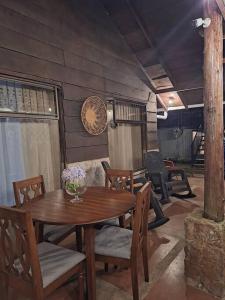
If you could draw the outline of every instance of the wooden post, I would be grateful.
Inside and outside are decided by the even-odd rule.
[[[224,219],[224,167],[223,130],[223,38],[222,17],[214,0],[205,0],[205,17],[208,17],[212,20],[210,26],[204,30],[204,119],[205,141],[205,177],[204,181],[205,185],[204,190],[204,217],[219,222]]]

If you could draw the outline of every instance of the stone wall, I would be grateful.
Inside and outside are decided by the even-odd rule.
[[[197,211],[185,218],[185,232],[186,236],[185,257],[185,273],[188,284],[201,289],[221,299],[225,299],[225,222],[216,223],[216,222],[206,219],[202,217],[202,211]]]

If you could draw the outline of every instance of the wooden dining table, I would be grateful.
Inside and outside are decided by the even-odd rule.
[[[56,224],[60,225],[71,224],[83,226],[84,230],[84,239],[87,268],[87,287],[88,299],[96,300],[96,283],[95,260],[95,224],[99,223],[106,220],[122,216],[131,209],[133,209],[135,204],[135,196],[126,191],[117,191],[103,187],[88,187],[86,191],[82,196],[82,202],[71,203],[70,201],[72,197],[67,194],[64,190],[58,190],[46,193],[43,195],[36,198],[32,201],[24,205],[24,209],[30,211],[34,221],[50,224]]]

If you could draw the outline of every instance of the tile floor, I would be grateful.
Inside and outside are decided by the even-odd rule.
[[[142,266],[140,261],[140,274],[139,278],[141,299],[148,300],[213,300],[214,298],[208,295],[203,292],[186,285],[185,281],[184,270],[184,219],[186,215],[195,209],[203,205],[203,177],[191,177],[190,181],[193,191],[196,195],[195,198],[184,200],[173,198],[170,204],[164,205],[163,209],[166,215],[170,217],[170,221],[166,224],[156,229],[149,232],[149,254],[150,282],[146,284],[143,280]],[[114,300],[127,300],[132,298],[130,274],[129,270],[114,270],[112,265],[108,273],[104,273],[103,268],[103,264],[96,264],[97,276],[97,300],[103,300],[107,299]],[[65,285],[54,293],[49,299],[52,300],[65,300],[76,299],[75,283],[74,282]],[[74,236],[70,236],[62,244],[67,247],[73,247]],[[20,300],[24,299],[17,295],[13,299]]]

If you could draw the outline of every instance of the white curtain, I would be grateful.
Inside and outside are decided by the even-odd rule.
[[[58,128],[58,124],[57,120],[31,120],[1,119],[0,122],[0,198],[0,204],[9,205],[14,205],[14,197],[12,187],[12,182],[18,180],[40,175],[40,174],[44,176],[45,183],[47,191],[53,190],[60,187],[60,154]]]
[[[109,126],[108,129],[109,152],[110,162],[112,168],[125,169],[136,169],[142,167],[142,143],[141,126],[139,125],[120,124],[117,128],[114,129]]]

